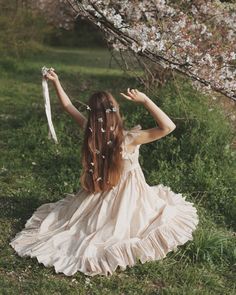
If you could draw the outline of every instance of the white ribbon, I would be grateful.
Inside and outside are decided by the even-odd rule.
[[[51,114],[51,110],[49,92],[47,80],[45,76],[47,72],[49,69],[44,66],[41,71],[42,71],[42,87],[44,100],[45,106],[45,110],[47,118],[49,129],[49,138],[53,138],[53,139],[57,145],[58,142],[57,137],[55,131],[52,121]]]

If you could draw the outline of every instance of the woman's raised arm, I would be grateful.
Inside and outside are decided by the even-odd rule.
[[[120,93],[127,99],[138,103],[142,103],[145,107],[150,113],[158,124],[160,126],[149,129],[144,130],[140,130],[140,134],[136,137],[132,143],[132,145],[136,145],[148,143],[156,140],[161,138],[165,136],[171,132],[176,128],[176,126],[172,120],[148,97],[143,93],[137,90],[138,89],[132,89],[131,92],[129,88],[128,87],[127,94]]]
[[[48,79],[52,81],[56,91],[58,97],[62,106],[66,112],[74,118],[81,128],[85,128],[84,127],[87,121],[86,117],[75,108],[77,107],[74,106],[69,98],[65,92],[62,86],[56,73],[51,69],[47,72],[46,76]]]

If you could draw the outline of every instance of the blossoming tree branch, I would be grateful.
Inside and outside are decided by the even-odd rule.
[[[221,93],[236,101],[236,13],[235,4],[223,3],[216,0],[212,1],[196,0],[191,1],[187,0],[177,1],[153,0],[145,0],[141,1],[131,0],[67,0],[68,4],[72,7],[77,16],[80,15],[86,18],[99,27],[105,34],[107,40],[115,50],[121,51],[125,51],[129,50],[158,64],[164,68],[168,68],[174,70],[190,77],[193,85],[203,91],[214,90]]]

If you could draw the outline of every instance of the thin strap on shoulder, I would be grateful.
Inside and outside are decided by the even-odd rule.
[[[140,124],[137,125],[133,127],[129,130],[126,131],[125,136],[125,141],[124,139],[125,145],[128,145],[132,143],[135,137],[139,135],[140,134],[140,130],[142,130],[142,128]]]

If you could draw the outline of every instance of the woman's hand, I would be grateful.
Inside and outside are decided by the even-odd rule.
[[[129,100],[131,100],[138,103],[145,103],[147,98],[146,94],[145,94],[141,92],[136,89],[132,89],[128,88],[127,90],[127,94],[121,93],[120,94],[124,97]]]
[[[49,71],[48,70],[45,76],[47,79],[53,81],[51,82],[55,82],[59,80],[58,75],[56,74],[54,69],[52,68],[50,68]]]

